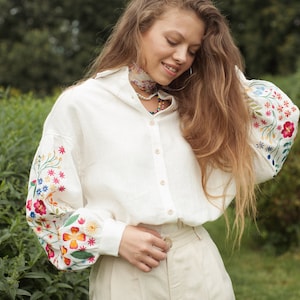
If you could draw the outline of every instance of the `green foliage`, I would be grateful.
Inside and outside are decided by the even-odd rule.
[[[225,238],[226,234],[225,230],[226,226],[224,216],[216,221],[204,225],[216,243],[222,255],[225,266],[231,278],[235,292],[237,300],[296,300],[300,299],[300,291],[299,287],[300,275],[300,270],[299,266],[300,256],[299,250],[289,251],[281,255],[276,255],[274,252],[270,251],[253,240],[253,237],[260,239],[257,229],[253,223],[248,220],[242,243],[240,249],[232,251],[232,240]],[[232,210],[228,209],[229,217],[232,221],[233,215]]]
[[[12,86],[25,91],[35,90],[46,94],[58,86],[69,85],[83,76],[86,68],[95,55],[96,49],[101,47],[116,20],[120,13],[119,8],[124,6],[123,0],[103,0],[99,1],[89,0],[45,0],[38,2],[33,0],[21,1],[0,0],[0,86]]]
[[[297,0],[288,0],[284,1],[280,0],[246,0],[230,0],[226,1],[218,0],[217,4],[230,21],[230,26],[236,41],[244,56],[248,74],[253,78],[265,73],[278,74],[290,74],[295,72],[297,65],[296,63],[299,59],[298,50],[300,47],[300,2]]]
[[[10,0],[0,0],[0,86],[11,86],[26,91],[33,90],[46,93],[61,85],[66,86],[81,78],[90,62],[98,53],[127,2],[126,0],[46,0],[40,1],[28,0],[24,1]],[[236,41],[245,59],[248,74],[252,77],[257,77],[264,73],[277,74],[290,74],[296,72],[296,63],[299,59],[300,39],[300,0],[247,0],[215,0],[216,4],[229,19],[231,28]]]
[[[258,208],[259,212],[258,217],[258,222],[262,235],[262,240],[265,245],[273,248],[276,253],[282,253],[293,247],[300,248],[300,164],[300,136],[298,135],[288,158],[283,168],[277,177],[271,181],[267,182],[262,185],[262,191],[259,196],[258,203]]]
[[[9,92],[5,91],[0,99],[0,137],[1,141],[0,148],[0,254],[0,299],[4,300],[17,299],[55,299],[59,300],[64,299],[87,299],[88,289],[88,271],[69,273],[57,271],[49,262],[35,235],[29,227],[25,218],[25,203],[30,165],[41,134],[42,124],[53,103],[53,99],[32,99],[32,95],[27,95],[16,98],[5,98]]]

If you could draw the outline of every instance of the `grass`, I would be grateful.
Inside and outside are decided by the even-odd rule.
[[[237,300],[296,300],[300,299],[300,252],[295,250],[286,253],[280,256],[276,256],[272,250],[267,248],[259,248],[257,244],[252,241],[259,238],[258,233],[254,226],[249,225],[245,233],[240,249],[236,250],[232,250],[230,239],[226,240],[225,222],[222,217],[220,220],[210,223],[205,226],[210,233],[215,242],[219,248],[228,272],[232,280]]]

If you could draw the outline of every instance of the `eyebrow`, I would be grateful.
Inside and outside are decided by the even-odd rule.
[[[185,39],[185,37],[179,32],[175,30],[170,30],[165,32],[168,34],[169,34],[171,33],[179,35],[184,41]],[[190,46],[195,47],[199,47],[201,46],[201,42],[199,43],[193,44]]]

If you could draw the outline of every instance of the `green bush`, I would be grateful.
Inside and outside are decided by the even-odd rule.
[[[49,262],[36,237],[26,222],[24,209],[27,191],[27,186],[29,171],[32,159],[40,138],[43,122],[53,103],[53,99],[35,99],[30,95],[8,98],[4,92],[0,99],[0,137],[1,141],[0,148],[0,266],[0,299],[4,300],[9,299],[58,299],[86,299],[88,294],[88,270],[70,273],[57,271]]]
[[[277,177],[270,181],[263,184],[258,199],[258,223],[261,233],[260,241],[265,245],[270,246],[278,255],[293,247],[300,247],[300,136],[298,135],[294,145],[283,168]]]

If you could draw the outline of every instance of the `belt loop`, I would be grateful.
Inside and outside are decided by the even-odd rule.
[[[199,231],[199,229],[203,226],[199,226],[197,227],[193,227],[193,230],[195,234],[199,239],[200,240],[202,240],[202,237]]]
[[[178,229],[182,229],[185,225],[179,217],[177,220],[177,225]]]

